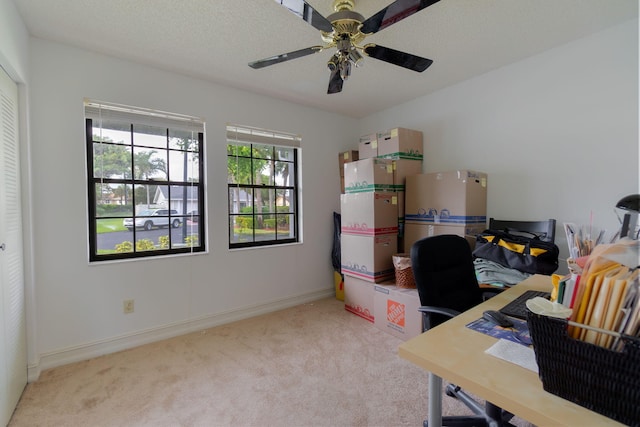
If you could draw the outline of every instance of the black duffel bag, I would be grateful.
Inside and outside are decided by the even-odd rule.
[[[554,243],[541,240],[536,234],[518,231],[517,233],[489,229],[476,236],[476,244],[473,254],[476,258],[483,258],[497,263],[505,267],[518,270],[525,273],[550,275],[558,269],[559,248]]]

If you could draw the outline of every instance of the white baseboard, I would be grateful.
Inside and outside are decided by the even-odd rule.
[[[39,377],[40,373],[44,370],[136,347],[142,345],[186,334],[283,309],[335,295],[335,290],[331,288],[290,297],[216,314],[139,331],[115,337],[45,353],[40,355],[38,363],[28,365],[28,382],[35,382]]]

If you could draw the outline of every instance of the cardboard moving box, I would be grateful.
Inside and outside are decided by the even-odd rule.
[[[422,316],[418,309],[420,302],[418,291],[415,289],[404,289],[392,285],[378,284],[374,286],[375,293],[374,298],[374,326],[399,338],[405,340],[415,337],[422,333]]]
[[[398,238],[397,233],[369,236],[346,234],[341,234],[341,271],[346,276],[351,276],[372,282],[378,283],[389,279],[395,277],[395,270],[392,257],[397,252],[398,246]]]
[[[377,134],[372,134],[361,136],[358,144],[359,150],[359,159],[374,158],[378,156],[378,145]]]
[[[344,279],[344,294],[345,310],[355,314],[371,322],[374,322],[374,284],[372,283],[355,277],[345,276]]]
[[[373,158],[368,158],[344,164],[345,177],[345,193],[352,193],[374,191],[393,191],[394,180],[393,165],[392,160]]]
[[[404,159],[423,160],[423,136],[421,131],[402,128],[394,128],[383,132],[377,133],[377,138],[378,148],[377,155],[380,157],[394,159]]]
[[[452,171],[406,176],[405,219],[407,223],[412,222],[451,225],[486,224],[487,198],[487,174],[468,170],[458,170]]]
[[[366,192],[364,193],[341,194],[341,232],[348,234],[371,235],[397,233],[398,229],[399,201],[396,192]]]
[[[427,237],[446,234],[453,234],[466,238],[469,243],[472,250],[475,248],[476,236],[485,230],[485,226],[480,224],[458,225],[430,224],[425,223],[405,222],[403,225],[403,252],[409,253],[413,244],[417,241]]]

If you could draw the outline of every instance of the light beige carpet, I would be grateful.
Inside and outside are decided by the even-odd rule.
[[[330,298],[125,351],[45,371],[37,382],[28,385],[9,425],[13,427],[60,426],[420,426],[427,415],[427,372],[396,356],[400,340],[345,310],[342,302]],[[443,411],[450,414],[470,413],[464,405],[446,396]]]

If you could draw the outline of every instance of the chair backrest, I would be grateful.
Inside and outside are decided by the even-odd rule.
[[[411,264],[422,306],[432,306],[452,309],[460,312],[465,311],[482,302],[482,294],[477,282],[471,249],[466,239],[456,235],[439,235],[421,239],[414,243],[410,251]],[[433,315],[431,322],[431,327],[438,325],[449,318],[439,315]]]
[[[515,234],[519,231],[527,232],[535,234],[542,240],[548,242],[555,243],[555,237],[556,221],[555,219],[551,219],[539,221],[525,221],[503,220],[497,220],[493,218],[490,218],[489,223],[489,229],[507,231]]]

